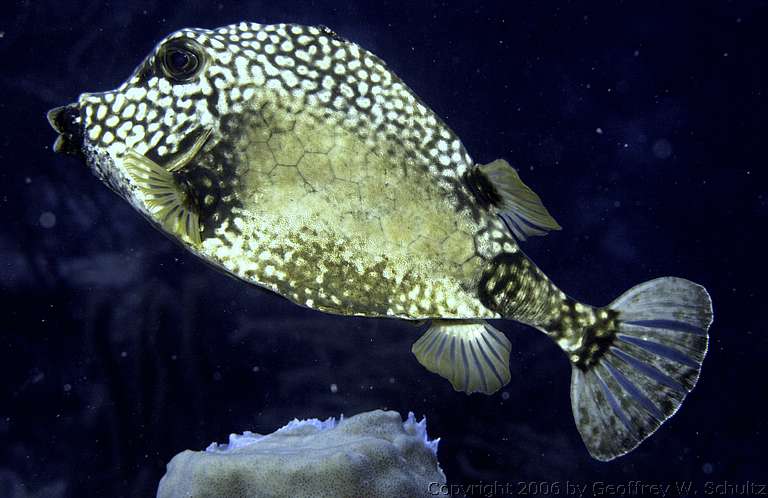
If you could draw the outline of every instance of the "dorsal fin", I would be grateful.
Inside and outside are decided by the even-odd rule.
[[[562,228],[549,213],[536,193],[523,183],[515,169],[510,166],[508,162],[502,159],[498,159],[488,164],[475,166],[467,174],[467,181],[478,199],[482,204],[494,206],[498,215],[518,240],[526,240],[529,236],[540,235],[546,235],[548,231]]]

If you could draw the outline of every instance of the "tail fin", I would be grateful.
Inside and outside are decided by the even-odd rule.
[[[572,356],[571,400],[574,418],[586,446],[593,457],[607,462],[632,450],[657,430],[660,425],[677,411],[685,397],[696,384],[708,344],[707,332],[713,317],[710,297],[704,287],[684,279],[667,277],[645,282],[627,291],[607,307],[597,312],[615,318],[607,322],[612,329],[606,349],[605,333],[586,334],[579,351],[588,354],[599,350],[599,357],[587,362],[577,356]]]

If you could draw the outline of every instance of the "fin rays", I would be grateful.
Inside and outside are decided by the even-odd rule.
[[[619,313],[615,339],[604,356],[592,368],[584,369],[574,365],[572,372],[571,395],[574,417],[585,444],[594,457],[601,460],[610,460],[629,452],[657,430],[663,422],[673,415],[697,382],[708,341],[706,333],[712,318],[711,302],[704,288],[686,280],[668,277],[640,284],[614,301],[609,308]]]
[[[127,172],[134,182],[146,197],[146,205],[156,217],[165,230],[178,236],[184,241],[197,247],[201,243],[199,214],[189,204],[188,192],[175,180],[173,173],[181,170],[191,163],[212,135],[212,128],[205,128],[190,147],[175,157],[164,167],[131,149],[126,152],[124,162]]]
[[[502,333],[484,321],[460,320],[435,320],[421,338],[413,345],[412,350],[419,362],[429,370],[442,376],[450,381],[455,390],[468,393],[479,392],[491,394],[510,381],[509,362],[510,343]]]
[[[171,172],[156,163],[130,149],[126,154],[124,161],[126,169],[133,180],[146,197],[146,204],[163,228],[169,232],[177,235],[187,242],[197,247],[201,242],[199,220],[199,214],[187,205],[187,194],[177,183]]]
[[[497,208],[497,214],[507,227],[518,240],[525,240],[529,237],[546,235],[548,231],[562,229],[550,214],[536,193],[523,183],[516,170],[509,165],[505,160],[499,159],[488,164],[477,166],[468,177],[468,181],[479,199],[489,202]]]

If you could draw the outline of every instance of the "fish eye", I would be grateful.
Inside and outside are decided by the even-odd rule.
[[[202,65],[202,52],[189,44],[181,43],[177,43],[163,48],[159,58],[162,71],[169,78],[176,81],[187,81],[197,74]]]

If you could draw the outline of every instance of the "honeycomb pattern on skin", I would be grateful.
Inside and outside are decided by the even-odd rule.
[[[227,223],[216,229],[216,236],[203,241],[202,252],[234,274],[267,286],[300,304],[330,312],[415,317],[465,315],[495,317],[477,300],[472,283],[478,279],[484,260],[476,254],[473,234],[478,228],[471,218],[456,212],[439,189],[435,188],[426,172],[401,168],[403,157],[386,157],[348,130],[323,123],[307,114],[290,115],[283,101],[266,101],[252,111],[239,129],[244,130],[233,149],[244,157],[237,196],[240,207],[233,210],[232,224]]]
[[[480,274],[496,254],[518,252],[517,245],[496,215],[477,202],[462,177],[474,164],[458,137],[379,58],[323,27],[242,23],[213,30],[183,29],[163,39],[125,83],[113,91],[79,97],[86,134],[84,149],[98,175],[151,219],[146,199],[124,170],[123,157],[129,149],[162,165],[188,147],[190,138],[210,129],[211,138],[189,167],[190,185],[205,172],[205,182],[198,182],[202,244],[183,243],[194,252],[239,277],[274,290],[299,304],[335,313],[410,318],[498,318],[497,310],[488,309],[477,296]],[[174,83],[162,74],[163,47],[181,43],[198,47],[204,62],[194,78]]]

